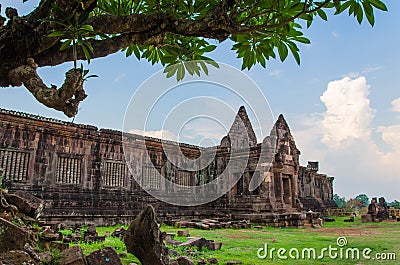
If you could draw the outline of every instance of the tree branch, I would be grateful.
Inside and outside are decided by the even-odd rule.
[[[157,32],[152,33],[136,33],[126,34],[114,37],[110,39],[100,40],[92,40],[90,41],[94,49],[93,55],[92,53],[90,58],[94,59],[104,57],[117,52],[126,47],[130,45],[139,44],[152,44],[158,46],[163,42],[163,35]],[[73,61],[72,50],[72,46],[68,49],[61,51],[59,50],[61,43],[35,56],[35,62],[40,66],[55,66],[65,62]],[[77,53],[77,60],[86,60],[85,55],[82,50],[78,48]]]
[[[13,86],[20,86],[23,84],[34,96],[37,100],[46,106],[64,112],[65,116],[72,117],[78,113],[78,104],[85,99],[87,95],[83,89],[83,80],[81,71],[78,69],[72,69],[67,72],[64,83],[60,89],[54,86],[50,87],[50,88],[46,86],[38,75],[36,71],[37,66],[33,59],[29,57],[27,66],[26,64],[10,71],[9,76]]]

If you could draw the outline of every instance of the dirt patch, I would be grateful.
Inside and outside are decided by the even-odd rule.
[[[329,234],[333,234],[347,236],[364,236],[382,234],[384,232],[374,229],[379,227],[369,226],[371,227],[355,228],[324,228],[318,229],[318,232],[323,233]],[[308,232],[314,232],[317,230],[313,229],[307,229]]]

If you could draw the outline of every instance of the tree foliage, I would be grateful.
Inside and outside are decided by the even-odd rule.
[[[362,203],[362,206],[366,207],[368,206],[370,202],[369,197],[365,194],[360,194],[356,196],[355,199],[358,200]]]
[[[389,206],[395,208],[396,209],[400,209],[400,202],[396,200],[388,204]]]
[[[333,199],[339,208],[344,208],[346,205],[346,201],[345,197],[341,197],[337,194],[334,194],[333,197]]]
[[[207,71],[209,65],[218,66],[206,55],[216,48],[215,44],[229,39],[236,54],[242,61],[242,69],[249,69],[256,64],[266,67],[268,60],[278,58],[283,61],[291,54],[299,65],[300,59],[298,44],[311,42],[303,34],[303,27],[310,27],[316,18],[326,20],[330,14],[336,15],[346,12],[360,23],[365,19],[373,26],[375,22],[374,13],[377,10],[387,11],[386,5],[380,0],[264,0],[257,1],[241,0],[41,0],[39,6],[26,16],[20,17],[16,9],[6,8],[7,19],[0,17],[0,86],[25,86],[40,102],[49,107],[62,111],[68,116],[76,115],[79,103],[86,97],[83,87],[82,71],[76,68],[76,60],[88,60],[106,56],[122,50],[129,56],[134,56],[139,60],[146,60],[153,64],[159,63],[166,67],[165,72],[168,77],[176,76],[179,81],[187,73],[192,75]],[[46,86],[35,70],[39,67],[58,65],[69,61],[74,62],[74,68],[67,72],[65,82],[61,88]]]

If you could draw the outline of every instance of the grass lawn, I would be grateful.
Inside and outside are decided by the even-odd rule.
[[[400,264],[400,222],[388,221],[377,223],[362,223],[359,217],[354,223],[345,223],[341,217],[336,217],[336,222],[326,223],[321,229],[309,228],[279,228],[262,226],[263,228],[202,230],[196,229],[189,229],[191,237],[203,237],[223,243],[221,250],[215,251],[191,249],[196,254],[190,257],[195,261],[201,258],[217,258],[222,265],[231,260],[239,260],[248,265],[257,264],[362,264]],[[80,244],[86,254],[105,246],[113,246],[117,252],[126,252],[124,243],[117,238],[108,236],[105,242],[89,244]],[[264,248],[267,243],[268,256],[263,259],[257,256],[258,248]],[[111,232],[117,227],[97,227],[98,234],[103,236],[106,231]],[[160,230],[170,233],[175,233],[181,229],[163,225]],[[139,264],[138,260],[129,253],[126,258],[122,258],[124,265],[134,261]],[[377,252],[382,257],[388,257],[395,253],[397,260],[388,260],[384,261],[376,259]],[[337,237],[345,237],[348,244],[340,248],[337,244]],[[187,255],[188,250],[180,247],[174,248],[183,255]],[[313,254],[311,248],[316,250],[316,259],[308,259],[308,253]],[[355,255],[358,250],[360,254],[360,259],[352,258],[352,251]],[[338,248],[330,252],[333,257],[337,254],[337,258],[329,258],[329,248]],[[287,260],[278,258],[278,251],[281,247],[281,256],[286,256]],[[299,258],[295,260],[289,256],[296,256],[296,250],[291,248],[296,248],[299,253]],[[318,258],[323,248],[328,248],[324,253],[324,258]],[[176,236],[175,239],[184,242],[186,238]],[[275,248],[272,260],[270,254],[271,248]],[[369,261],[362,256],[365,249],[365,255],[370,257]],[[346,252],[350,258],[346,260]],[[301,258],[303,251],[305,258]],[[264,250],[259,253],[264,255]],[[340,258],[341,250],[343,259]]]

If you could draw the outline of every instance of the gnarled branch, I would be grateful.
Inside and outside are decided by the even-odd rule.
[[[8,76],[13,86],[20,86],[23,84],[34,96],[37,100],[46,106],[63,112],[66,116],[71,117],[75,116],[78,111],[78,104],[87,97],[83,88],[83,80],[81,70],[77,69],[72,69],[68,71],[63,85],[58,90],[56,86],[47,87],[37,73],[37,66],[33,59],[29,57],[27,65],[24,65],[10,71]]]

